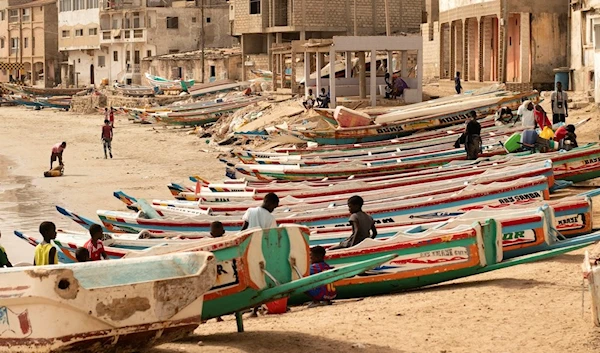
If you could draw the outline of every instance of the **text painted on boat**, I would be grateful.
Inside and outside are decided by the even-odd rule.
[[[519,202],[532,200],[537,199],[542,197],[542,195],[538,192],[532,192],[530,193],[529,193],[502,198],[498,200],[500,204]]]

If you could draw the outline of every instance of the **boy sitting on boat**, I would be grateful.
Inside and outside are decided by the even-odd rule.
[[[257,227],[263,229],[276,228],[277,226],[276,220],[272,213],[279,205],[279,198],[274,192],[266,194],[260,207],[255,207],[249,208],[243,216],[242,219],[244,223],[241,230],[245,230],[249,228],[253,228]]]
[[[42,236],[44,241],[37,245],[35,249],[34,256],[34,266],[40,266],[58,264],[58,258],[57,249],[52,245],[51,241],[55,239],[57,234],[56,231],[56,227],[54,223],[45,221],[41,223],[39,227],[39,231]]]
[[[306,294],[310,296],[313,301],[308,306],[309,308],[319,306],[332,304],[331,300],[335,299],[337,292],[333,284],[330,284],[318,287],[308,291]],[[316,246],[310,249],[310,258],[311,262],[310,271],[310,276],[333,268],[327,264],[324,259],[325,258],[326,250],[321,246]]]
[[[12,265],[9,260],[6,252],[4,248],[0,244],[0,268],[7,267],[12,267]],[[0,236],[1,238],[1,234],[0,232]]]
[[[103,259],[107,260],[108,256],[105,251],[102,240],[104,234],[101,226],[97,224],[90,225],[89,231],[91,239],[86,242],[83,246],[89,251],[89,261],[97,261]]]
[[[222,237],[225,233],[225,231],[223,225],[220,221],[215,221],[211,223],[210,228],[210,233],[211,237],[216,238]]]
[[[331,250],[351,247],[361,242],[368,237],[374,238],[377,236],[377,232],[373,218],[369,215],[362,211],[362,207],[365,201],[359,196],[356,195],[349,198],[347,202],[348,207],[351,214],[349,221],[352,227],[352,233],[350,237],[344,240],[339,244],[329,249]]]

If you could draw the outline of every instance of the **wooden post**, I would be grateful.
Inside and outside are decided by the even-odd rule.
[[[359,62],[359,97],[362,99],[366,98],[366,64],[365,53],[364,51],[360,51],[356,54],[358,54]],[[371,64],[374,65],[374,63]]]
[[[329,77],[330,83],[329,85],[330,87],[329,91],[330,95],[330,107],[332,108],[336,108],[336,101],[337,103],[336,95],[336,88],[335,69],[335,65],[332,65],[335,63],[336,51],[335,53],[334,45],[331,45],[330,50],[330,73]],[[346,55],[350,54],[346,51]]]
[[[242,312],[236,312],[235,315],[237,328],[237,332],[240,333],[244,332],[244,328],[243,321]]]
[[[371,53],[370,79],[370,90],[371,106],[375,107],[377,104],[377,77],[376,73],[377,71],[376,58],[377,54],[375,50],[372,50]]]

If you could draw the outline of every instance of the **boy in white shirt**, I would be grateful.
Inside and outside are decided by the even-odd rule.
[[[272,213],[279,205],[279,197],[274,193],[268,193],[263,200],[263,204],[259,207],[249,208],[243,216],[244,223],[241,230],[258,227],[263,229],[276,228],[277,224],[275,218]]]

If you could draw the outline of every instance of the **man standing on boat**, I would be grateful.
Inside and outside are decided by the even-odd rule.
[[[467,156],[467,160],[476,160],[478,156],[482,149],[482,143],[480,135],[481,129],[480,123],[476,119],[477,113],[473,110],[468,113],[466,123],[465,132],[459,137],[455,143],[454,147],[459,148],[461,143],[465,145],[465,149]]]
[[[63,164],[62,155],[65,148],[66,150],[67,143],[63,141],[62,143],[58,143],[52,147],[51,162],[50,171],[52,167],[54,161],[58,160],[60,166],[61,166],[65,165]]]

